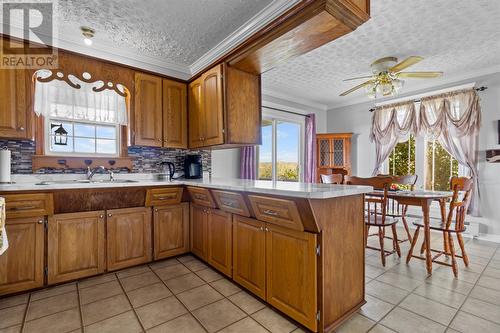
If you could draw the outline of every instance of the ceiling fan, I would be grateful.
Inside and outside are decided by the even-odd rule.
[[[371,75],[346,79],[343,81],[348,81],[362,79],[368,79],[368,80],[340,94],[340,96],[345,96],[361,88],[365,87],[369,97],[373,98],[394,96],[398,94],[404,84],[403,78],[419,78],[423,79],[440,77],[444,72],[401,72],[405,69],[423,60],[423,57],[415,56],[411,56],[399,63],[397,57],[384,57],[373,62],[370,66],[373,74]]]

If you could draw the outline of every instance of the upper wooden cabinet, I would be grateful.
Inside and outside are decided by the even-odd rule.
[[[6,229],[9,241],[9,247],[5,253],[0,256],[0,296],[16,292],[42,287],[44,282],[44,271],[44,217],[34,217],[14,219],[7,219],[6,224]]]
[[[95,211],[93,212],[82,212],[76,213],[60,214],[49,217],[48,228],[48,256],[47,260],[48,272],[48,284],[54,284],[102,273],[105,269],[105,211]]]
[[[187,84],[165,79],[163,79],[163,146],[173,148],[187,148]]]
[[[134,144],[147,146],[162,147],[163,143],[162,128],[163,121],[162,104],[162,78],[156,76],[139,73],[135,73],[135,97],[134,112],[135,116],[134,131]]]
[[[26,70],[18,69],[14,70],[1,69],[0,72],[0,138],[24,139],[31,138],[32,134],[32,115],[29,106],[29,92],[30,90],[28,74]]]
[[[186,84],[143,73],[135,73],[135,80],[134,109],[133,137],[133,144],[140,145],[158,147],[187,148],[187,89]]]
[[[189,104],[189,148],[195,148],[213,146],[230,146],[254,144],[260,144],[261,140],[261,109],[260,76],[251,74],[220,64],[205,72],[198,78],[190,83],[188,96]]]

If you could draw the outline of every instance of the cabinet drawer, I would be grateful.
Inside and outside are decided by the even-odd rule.
[[[207,207],[214,208],[216,207],[216,204],[209,190],[204,188],[191,187],[187,187],[188,191],[193,202],[196,204]]]
[[[212,193],[217,203],[218,207],[222,210],[244,216],[250,217],[250,213],[246,203],[243,197],[240,193],[231,192],[216,190],[211,190]]]
[[[170,187],[172,188],[167,188],[151,189],[147,191],[146,198],[146,206],[159,206],[169,204],[176,204],[180,203],[182,198],[183,188],[181,187]]]
[[[49,215],[53,215],[53,196],[49,193],[39,193],[35,194],[25,194],[5,195],[6,207],[6,218],[14,218],[35,217]]]
[[[302,231],[304,230],[301,218],[295,202],[290,200],[267,197],[251,195],[248,195],[253,210],[257,219],[267,222],[293,229]]]

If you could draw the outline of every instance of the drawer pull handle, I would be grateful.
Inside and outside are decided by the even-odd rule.
[[[34,206],[20,206],[16,207],[11,207],[6,210],[10,211],[20,211],[36,209],[36,207]]]
[[[234,209],[235,205],[234,202],[229,201],[221,200],[222,205],[230,207],[233,207]]]
[[[273,210],[265,209],[263,212],[264,214],[273,216],[277,216],[279,215],[278,212],[277,212]]]
[[[204,195],[199,194],[195,194],[194,197],[195,199],[202,200],[206,200],[206,196]]]
[[[176,198],[176,195],[166,195],[168,196],[164,196],[158,197],[158,200],[165,200],[172,199]]]

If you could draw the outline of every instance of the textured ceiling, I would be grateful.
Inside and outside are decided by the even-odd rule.
[[[346,78],[370,74],[369,64],[376,59],[386,56],[395,56],[401,59],[411,55],[423,56],[425,60],[408,70],[437,70],[444,71],[444,76],[439,79],[420,81],[407,79],[403,93],[438,85],[457,79],[463,79],[465,75],[487,74],[483,71],[500,71],[500,1],[494,0],[371,0],[371,19],[354,32],[300,57],[293,59],[282,66],[265,73],[262,80],[264,89],[313,102],[325,104],[330,108],[338,106],[368,101],[363,89],[347,97],[338,97],[340,93],[363,81],[341,82]]]
[[[140,54],[165,59],[170,62],[189,66],[269,4],[272,0],[146,0],[141,1],[133,0],[65,0],[59,2],[59,37],[72,36],[82,37],[78,27],[85,25],[95,28],[96,32],[94,45],[111,45],[116,49],[133,50]]]

